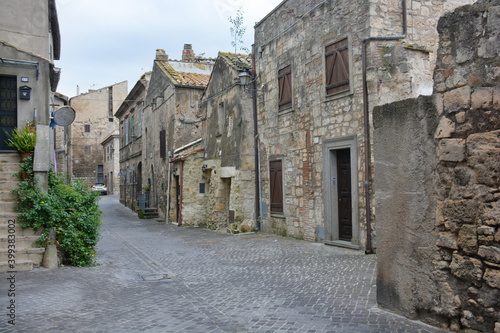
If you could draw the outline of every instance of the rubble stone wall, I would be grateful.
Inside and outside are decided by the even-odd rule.
[[[378,301],[381,306],[410,317],[421,319],[453,331],[482,332],[500,332],[500,60],[500,1],[489,0],[462,7],[442,18],[438,26],[440,39],[434,78],[434,108],[427,108],[411,99],[406,109],[396,103],[374,109],[374,117],[376,210],[378,215]],[[420,134],[406,130],[422,123],[421,119],[434,119],[435,132],[426,132],[430,127],[423,127]],[[404,198],[397,206],[390,198]],[[409,187],[416,179],[422,180],[415,188]],[[405,115],[404,122],[394,121]],[[399,137],[405,140],[393,141]]]

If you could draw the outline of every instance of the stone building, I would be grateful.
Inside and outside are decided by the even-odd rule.
[[[176,152],[184,149],[200,138],[202,133],[201,117],[198,106],[200,98],[208,82],[213,65],[213,60],[197,58],[194,53],[190,44],[186,44],[183,51],[182,60],[170,60],[163,50],[157,50],[150,81],[146,96],[143,117],[143,151],[142,178],[143,188],[147,184],[147,195],[149,199],[149,206],[157,208],[160,216],[172,222],[178,222],[182,215],[178,208],[182,207],[182,193],[188,190],[193,191],[190,185],[183,183],[184,177],[177,172],[182,170],[181,164],[185,163],[184,160],[171,160]],[[201,170],[201,159],[195,159],[192,155],[192,163],[198,163]],[[199,181],[195,179],[189,179],[199,185]]]
[[[120,132],[119,137],[119,144],[113,149],[119,149],[120,190],[120,202],[134,210],[139,209],[139,196],[143,192],[142,167],[144,158],[143,153],[144,148],[143,141],[143,112],[145,99],[151,75],[151,72],[147,72],[139,79],[115,114],[118,119]]]
[[[41,264],[44,249],[33,248],[32,243],[38,238],[32,230],[21,230],[15,226],[17,217],[15,209],[15,197],[10,191],[17,187],[17,179],[11,175],[19,171],[20,158],[16,151],[5,143],[13,129],[26,127],[28,121],[36,124],[37,142],[34,154],[34,171],[42,188],[46,190],[48,185],[47,178],[48,171],[53,165],[53,134],[49,127],[51,113],[54,109],[54,95],[59,81],[60,69],[55,66],[55,61],[59,60],[61,46],[59,26],[55,0],[22,0],[16,1],[0,0],[0,166],[0,177],[2,184],[0,192],[0,272],[28,270]],[[15,265],[9,264],[7,260],[12,259],[8,252],[7,240],[11,238],[13,230],[16,234]]]
[[[81,94],[70,99],[70,106],[76,111],[76,117],[74,121],[69,127],[69,138],[68,154],[70,163],[68,172],[72,179],[79,179],[90,185],[97,182],[106,182],[109,194],[118,194],[119,188],[119,170],[113,170],[118,166],[117,162],[119,158],[119,150],[116,146],[113,151],[111,147],[117,145],[117,136],[119,132],[118,123],[114,115],[124,100],[127,94],[127,81]],[[108,156],[103,149],[103,142],[108,149]]]
[[[417,318],[452,331],[471,332],[500,332],[500,87],[500,0],[481,0],[473,5],[461,7],[440,19],[438,29],[440,36],[436,67],[434,71],[434,96],[406,100],[376,108],[374,116],[376,210],[378,219],[377,232],[379,243],[377,250],[378,263],[377,294],[378,303],[383,307],[412,318]]]
[[[240,84],[238,77],[244,70],[252,68],[251,57],[247,55],[219,52],[210,80],[200,102],[201,111],[206,120],[204,123],[203,144],[205,152],[203,166],[195,172],[203,176],[203,182],[199,184],[206,195],[206,218],[203,224],[212,229],[228,227],[230,231],[248,231],[257,228],[255,203],[256,193],[255,179],[258,179],[255,170],[254,119],[252,105],[252,93],[243,89]]]
[[[374,106],[432,93],[432,74],[437,46],[436,24],[439,16],[461,3],[469,3],[473,1],[409,1],[383,0],[377,1],[285,0],[255,26],[255,40],[254,51],[257,87],[264,92],[257,93],[262,183],[262,199],[260,203],[262,214],[262,230],[354,249],[363,248],[370,252],[376,247],[374,230],[375,218],[373,203],[371,142],[371,113]]]

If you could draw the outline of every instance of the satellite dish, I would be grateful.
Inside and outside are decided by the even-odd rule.
[[[75,119],[76,114],[74,109],[68,106],[64,106],[55,111],[54,114],[53,119],[56,124],[60,126],[67,126],[71,124]]]

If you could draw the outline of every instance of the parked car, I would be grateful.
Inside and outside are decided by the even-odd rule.
[[[96,184],[92,185],[91,190],[94,191],[100,192],[103,195],[107,195],[107,188],[105,184],[103,183],[94,183]]]

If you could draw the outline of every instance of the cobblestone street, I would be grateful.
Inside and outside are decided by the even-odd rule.
[[[15,273],[15,327],[8,324],[8,274],[1,274],[1,332],[249,332],[444,332],[427,325],[390,314],[377,308],[375,297],[375,255],[366,256],[363,252],[333,247],[265,234],[228,235],[203,229],[185,228],[149,220],[141,220],[130,210],[119,204],[117,196],[105,196],[100,200],[103,222],[98,250],[98,265],[90,268],[63,267],[51,270],[40,268],[30,272]]]

